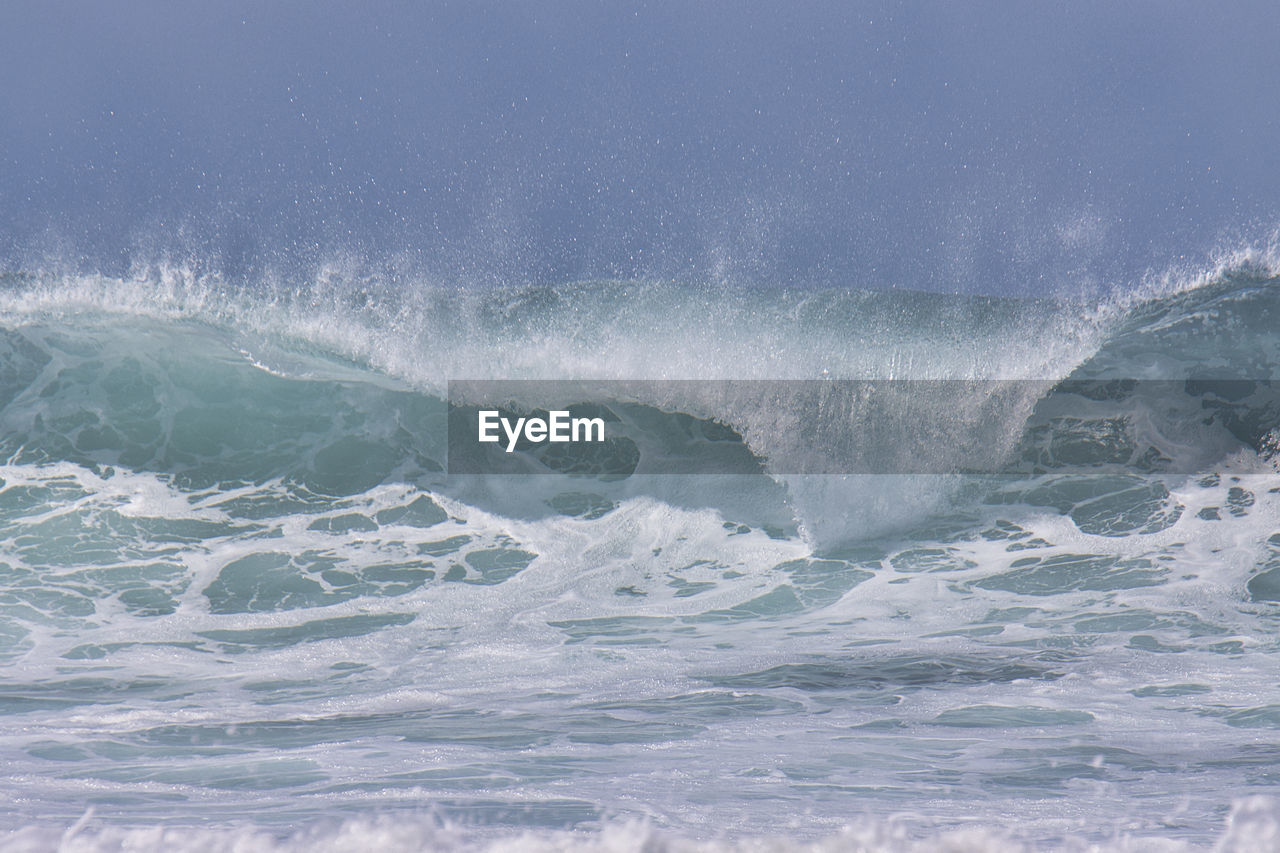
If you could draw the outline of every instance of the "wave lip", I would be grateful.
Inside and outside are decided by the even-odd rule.
[[[666,499],[690,489],[640,484],[648,474],[692,473],[771,478],[791,493],[784,506],[765,494],[750,499],[771,525],[788,512],[823,541],[844,541],[913,523],[951,505],[952,485],[936,483],[843,487],[803,481],[811,476],[1085,473],[1118,468],[1135,475],[1190,473],[1234,455],[1273,457],[1279,411],[1270,376],[1280,361],[1280,288],[1262,271],[1241,269],[1188,289],[1175,289],[1082,316],[1073,304],[910,293],[710,291],[639,282],[467,293],[439,288],[414,295],[331,280],[309,292],[223,295],[216,282],[173,271],[132,282],[14,277],[0,301],[6,327],[0,334],[0,454],[18,463],[59,462],[162,472],[191,488],[279,479],[321,495],[354,495],[382,482],[445,489],[504,512],[527,512],[466,477],[500,471],[586,476],[602,482],[602,500],[648,491]],[[564,453],[458,454],[448,397],[489,393],[516,408],[589,402],[608,414],[609,446],[581,459]],[[619,356],[592,368],[603,378],[510,386],[482,378],[499,371],[519,375],[535,353],[543,371],[574,374],[592,346]],[[635,379],[622,375],[636,354],[669,335],[684,335],[682,346],[667,346],[664,373],[701,373],[704,379]],[[865,492],[899,495],[872,509]],[[740,338],[771,358],[744,357]],[[445,386],[453,371],[482,379]],[[722,505],[706,488],[696,500]]]

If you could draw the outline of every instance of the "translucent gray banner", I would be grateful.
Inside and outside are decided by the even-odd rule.
[[[482,380],[449,382],[449,474],[552,474],[617,479],[639,474],[1027,474],[1113,468],[1139,472],[1195,473],[1234,453],[1268,460],[1277,452],[1280,394],[1269,380],[1176,380]]]

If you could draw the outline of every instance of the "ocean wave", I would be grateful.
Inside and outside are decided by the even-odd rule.
[[[1080,303],[837,291],[772,294],[612,282],[479,293],[338,282],[295,290],[231,287],[172,271],[138,279],[10,277],[0,300],[0,651],[7,762],[0,784],[12,802],[10,847],[286,849],[388,845],[613,849],[842,849],[1017,849],[1043,843],[1092,849],[1257,848],[1275,835],[1272,801],[1241,800],[1224,835],[1225,790],[1275,795],[1272,680],[1280,554],[1273,377],[1280,292],[1270,271],[1240,267],[1196,285],[1083,308]],[[652,399],[608,400],[642,459],[675,432],[736,447],[757,468],[731,475],[526,476],[447,474],[447,378],[699,379],[707,385],[651,386]],[[824,394],[849,379],[950,382],[979,396],[1009,380],[1025,391],[1010,417],[967,416],[955,400],[920,413],[972,430],[1005,461],[1000,470],[801,475],[782,467],[795,429],[724,393],[737,382],[781,379],[816,383]],[[917,808],[930,818],[907,828],[882,816]],[[659,355],[662,377],[630,372]],[[871,817],[845,831],[855,808]],[[1009,814],[1026,825],[997,833]],[[822,428],[839,433],[838,406]]]
[[[446,383],[450,378],[605,377],[627,392],[613,413],[631,461],[624,468],[641,476],[689,436],[682,418],[720,425],[743,451],[732,473],[768,472],[792,493],[789,502],[767,484],[754,488],[759,523],[782,524],[788,512],[820,542],[839,541],[909,524],[948,505],[953,484],[934,477],[876,481],[900,496],[856,524],[848,512],[828,521],[828,506],[854,507],[863,484],[844,485],[795,474],[943,474],[1027,462],[1052,470],[1075,458],[1096,466],[1124,455],[1132,472],[1195,471],[1236,454],[1270,457],[1277,409],[1270,382],[1280,354],[1278,281],[1255,263],[1189,287],[1088,311],[1070,302],[1003,300],[918,293],[833,291],[769,293],[687,290],[664,284],[607,282],[477,293],[438,288],[396,297],[345,280],[287,294],[228,293],[225,285],[172,270],[132,281],[11,276],[0,304],[6,327],[0,344],[1,454],[16,463],[59,462],[162,472],[190,488],[279,479],[318,494],[347,495],[392,482],[446,490]],[[886,393],[879,408],[865,409],[864,393],[843,378],[936,385],[932,393]],[[639,476],[623,485],[600,485],[609,499],[697,490]],[[505,512],[527,514],[550,498],[493,504]],[[459,477],[453,485],[475,501],[490,487]],[[716,381],[635,381],[672,376]],[[703,441],[703,452],[730,447]],[[789,385],[760,379],[806,379]],[[691,498],[716,507],[714,496]]]

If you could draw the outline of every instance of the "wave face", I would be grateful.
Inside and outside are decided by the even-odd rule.
[[[165,823],[192,845],[326,849],[351,832],[395,844],[483,845],[522,833],[525,845],[606,847],[773,835],[907,851],[1018,815],[1008,833],[965,836],[975,849],[1161,838],[1190,846],[1272,836],[1280,707],[1274,679],[1280,621],[1280,404],[1272,387],[1280,357],[1280,280],[1246,265],[1189,286],[1098,305],[895,292],[721,290],[634,281],[470,292],[331,276],[303,290],[237,288],[167,269],[133,280],[10,275],[0,302],[0,678],[7,844],[21,850],[72,838],[90,849],[165,844],[137,827]],[[792,422],[709,396],[642,401],[627,422],[642,458],[691,422],[714,428],[756,467],[744,474],[698,477],[449,477],[445,471],[446,380],[496,378],[1022,380],[1029,396],[993,439],[1011,466],[1001,474],[790,475],[777,462],[796,447]],[[855,429],[830,414],[823,435]]]

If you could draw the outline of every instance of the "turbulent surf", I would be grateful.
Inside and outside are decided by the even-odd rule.
[[[301,288],[261,282],[243,286],[167,267],[124,280],[35,273],[4,278],[0,305],[0,712],[6,721],[0,779],[11,846],[161,844],[139,828],[163,821],[182,845],[337,849],[344,832],[379,839],[388,849],[499,844],[602,847],[785,835],[786,842],[924,850],[942,835],[985,849],[1026,840],[1067,845],[1161,838],[1193,847],[1272,834],[1280,705],[1274,681],[1280,622],[1280,282],[1261,264],[1235,264],[1191,284],[1148,288],[1124,299],[1026,300],[891,291],[703,289],[644,281],[467,290],[328,274]],[[628,443],[597,470],[519,477],[448,473],[449,379],[950,381],[968,403],[1011,381],[1022,396],[995,421],[955,401],[908,413],[915,424],[943,423],[999,458],[982,471],[958,463],[954,441],[918,445],[907,465],[859,419],[819,395],[804,433],[795,407],[707,392],[706,386],[600,401]],[[695,477],[645,473],[654,457],[694,443],[736,458],[735,472]],[[814,444],[859,447],[872,468],[805,473]]]

